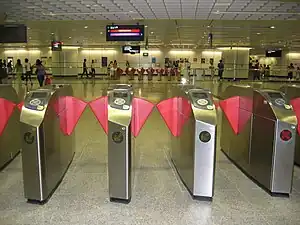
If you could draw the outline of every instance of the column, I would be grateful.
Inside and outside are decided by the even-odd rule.
[[[241,48],[236,47],[232,48],[225,48],[221,49],[222,51],[222,57],[224,64],[225,68],[223,76],[225,78],[246,79],[248,78],[249,74],[249,48]]]

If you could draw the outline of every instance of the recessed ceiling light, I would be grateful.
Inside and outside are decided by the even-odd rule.
[[[28,30],[30,30],[30,27],[27,27]]]
[[[89,3],[88,5],[87,3],[86,7],[90,7]]]
[[[146,28],[149,26],[145,25],[145,29]]]
[[[54,34],[52,31],[51,35],[55,35]]]
[[[89,27],[87,26],[83,27],[86,29]]]
[[[275,29],[275,26],[272,26],[269,28],[274,29]]]
[[[30,36],[29,39],[32,39]]]
[[[71,37],[70,35],[69,39],[73,38]]]
[[[258,32],[257,35],[258,35],[262,34]]]
[[[151,34],[155,34],[154,33],[152,30]]]
[[[210,27],[208,24],[207,28],[211,28]]]
[[[100,32],[100,34],[103,34],[103,32]]]

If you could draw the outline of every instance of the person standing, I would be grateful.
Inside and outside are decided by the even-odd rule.
[[[44,86],[44,82],[46,73],[45,68],[42,64],[42,63],[38,58],[36,61],[36,71],[37,77],[39,84],[40,87]]]
[[[27,87],[28,83],[28,80],[30,80],[31,86],[33,85],[31,77],[32,72],[31,68],[31,64],[30,64],[28,59],[26,57],[25,62],[25,67],[24,65],[25,69],[25,83]]]
[[[94,79],[95,77],[96,72],[95,68],[95,64],[94,60],[92,60],[91,67],[91,75]]]
[[[83,72],[81,76],[82,79],[84,74],[85,76],[86,74],[87,79],[88,77],[88,72],[87,63],[86,65],[87,60],[85,59],[84,58],[83,65]]]
[[[294,67],[293,63],[291,63],[288,67],[288,79],[291,80],[293,79],[293,73],[295,68]]]
[[[296,76],[296,80],[299,80],[300,78],[300,67],[297,67]]]
[[[220,80],[223,80],[224,64],[222,60],[221,59],[218,64],[218,75]]]
[[[12,68],[12,61],[10,60],[7,65],[7,72],[9,75],[12,74],[13,69]],[[13,76],[13,78],[14,78],[14,77]]]
[[[113,70],[112,65],[113,67],[113,61],[110,61],[110,62],[107,68],[107,72],[110,79],[112,79],[113,75]]]
[[[259,62],[257,59],[256,62],[254,66],[254,72],[253,70],[254,74],[254,80],[258,79],[259,81],[260,79],[260,73],[259,66]]]
[[[8,76],[7,71],[2,62],[0,62],[0,84],[7,84],[8,82]]]
[[[113,75],[116,80],[117,78],[117,72],[118,64],[116,60],[114,60],[113,65],[113,74],[115,75]]]
[[[21,61],[22,60],[18,59],[14,69],[14,71],[16,74],[17,81],[18,81],[20,85],[22,83],[23,67],[21,63]]]
[[[7,68],[7,64],[5,58],[3,61],[2,67],[6,69]]]

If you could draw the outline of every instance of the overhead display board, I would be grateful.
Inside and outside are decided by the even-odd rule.
[[[24,25],[0,25],[0,43],[27,43],[27,27]]]
[[[107,25],[106,30],[106,40],[109,41],[144,41],[144,25]]]

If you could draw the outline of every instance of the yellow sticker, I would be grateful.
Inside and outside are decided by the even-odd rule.
[[[39,106],[41,105],[37,106],[38,111],[39,110],[43,110],[44,108],[44,106]]]

